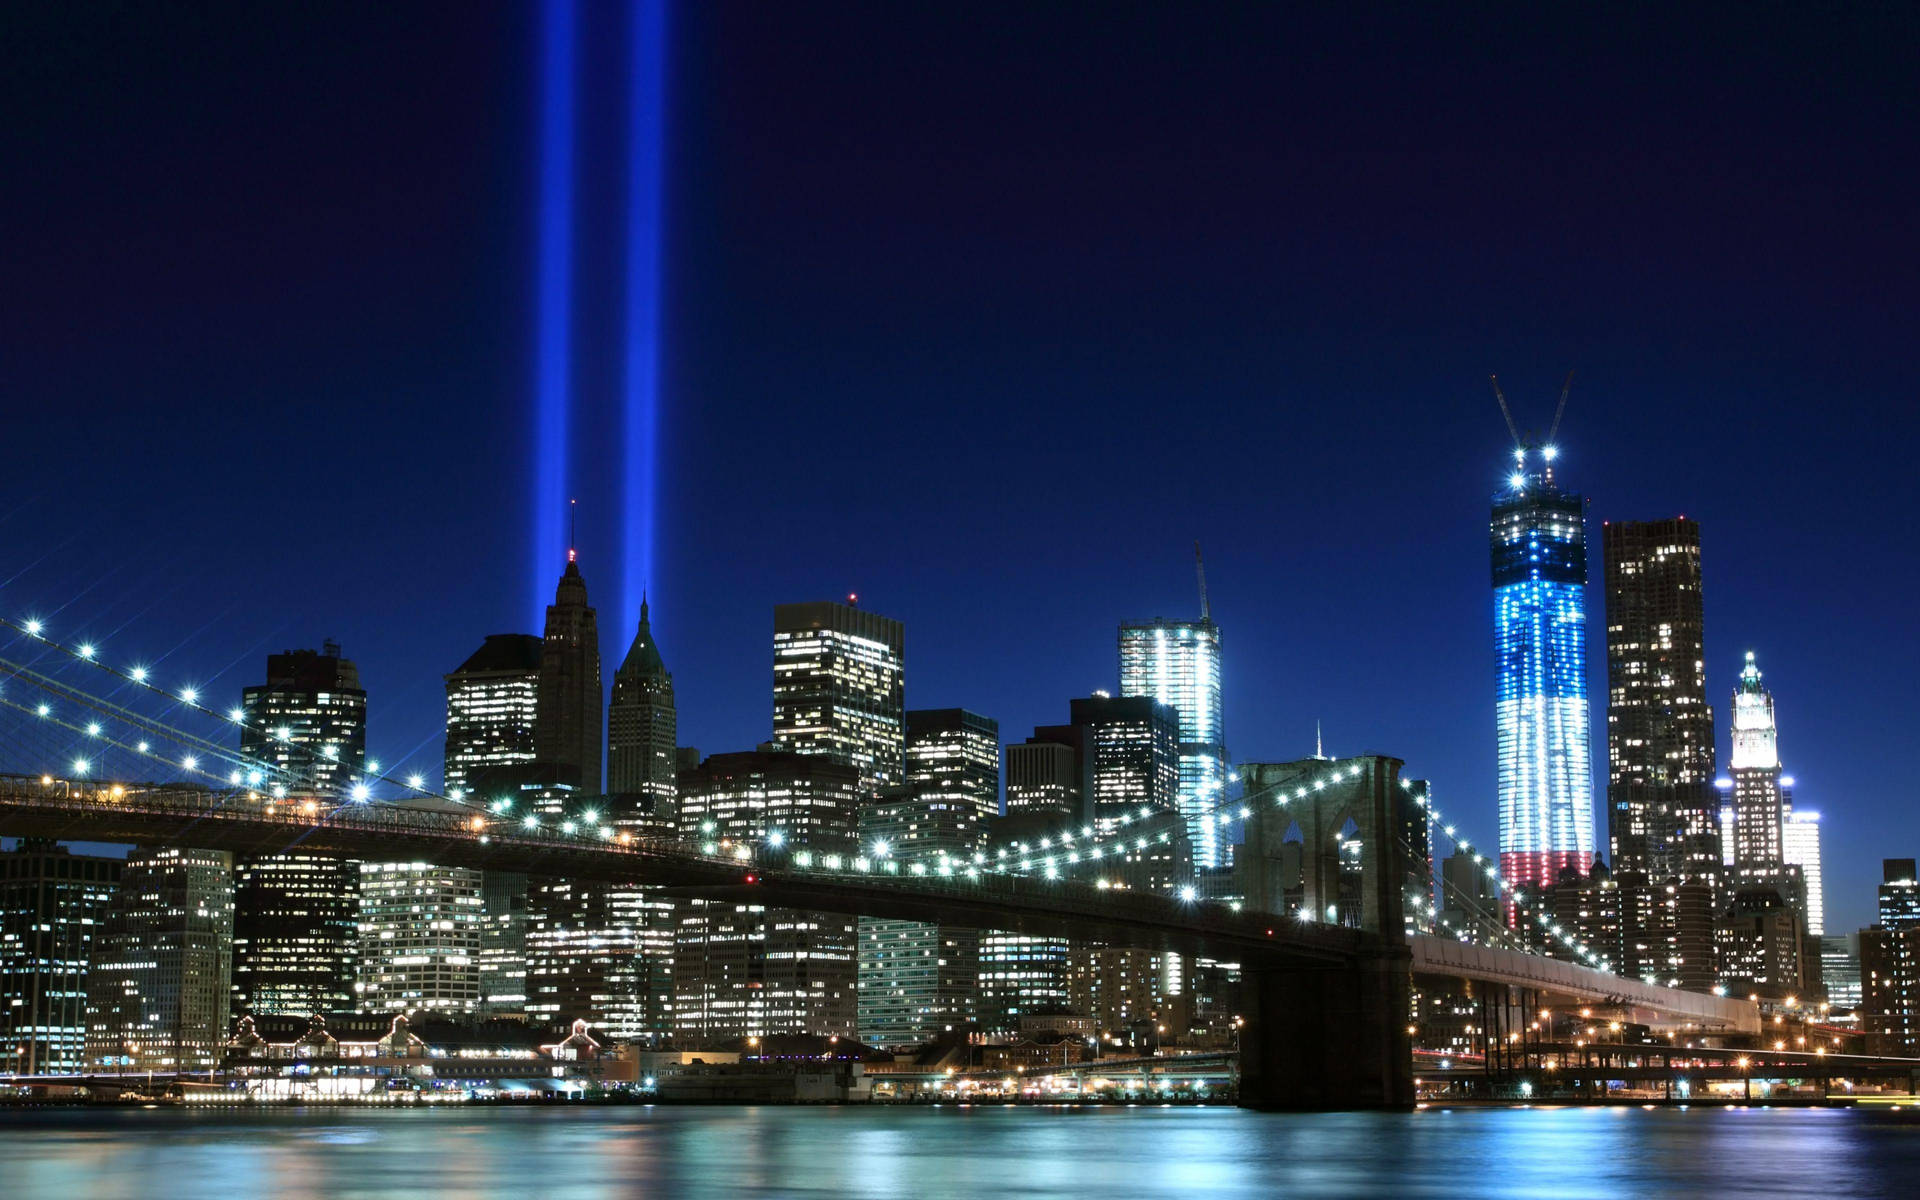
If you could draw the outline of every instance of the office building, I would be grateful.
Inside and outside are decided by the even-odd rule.
[[[482,997],[479,961],[485,914],[481,871],[415,862],[364,862],[359,865],[359,959],[356,981],[357,1011],[377,1013],[473,1013],[480,1008]]]
[[[1904,1056],[1920,1056],[1920,925],[1895,928],[1877,925],[1859,932],[1860,1023],[1870,1053]]]
[[[207,1070],[217,1065],[226,1034],[232,973],[235,897],[230,854],[170,847],[136,849],[124,863],[119,890],[95,941],[88,981],[86,1057],[91,1067],[135,1071]]]
[[[993,722],[958,709],[908,713],[907,757],[910,783],[886,790],[878,801],[861,806],[858,836],[863,853],[904,863],[939,864],[942,854],[965,861],[983,845],[987,824],[980,815],[985,801],[997,791],[998,730]],[[915,1045],[974,1025],[979,933],[973,928],[863,917],[858,919],[858,1026],[860,1041],[879,1046]]]
[[[485,795],[485,787],[494,772],[531,763],[536,757],[535,731],[543,639],[531,634],[498,634],[486,636],[482,646],[445,677],[447,701],[443,783],[447,794],[459,800],[477,792]]]
[[[1006,765],[1005,815],[1030,813],[1074,823],[1088,823],[1092,818],[1086,804],[1091,790],[1088,775],[1090,764],[1084,745],[1083,731],[1069,725],[1038,729],[1025,743],[1008,745],[1005,749]]]
[[[998,721],[963,709],[912,710],[905,713],[905,779],[914,792],[932,804],[970,804],[979,826],[1000,813],[1000,750]]]
[[[490,870],[482,872],[482,919],[478,967],[480,994],[479,1012],[484,1015],[524,1020],[527,1006],[527,957],[529,877],[520,873]]]
[[[1730,773],[1735,814],[1735,867],[1740,869],[1778,865],[1786,861],[1783,841],[1785,816],[1788,806],[1783,794],[1773,697],[1762,683],[1753,652],[1748,652],[1734,695]]]
[[[786,750],[805,755],[819,755],[855,767],[869,796],[904,778],[904,631],[901,622],[836,601],[776,605],[774,620],[773,740]]]
[[[233,1013],[309,1015],[350,1010],[354,1005],[354,962],[358,938],[358,863],[294,850],[285,854],[240,856],[235,863],[231,974]],[[245,759],[269,766],[272,783],[287,787],[289,795],[311,792],[337,803],[365,799],[353,789],[363,782],[366,756],[366,696],[355,664],[330,640],[319,650],[291,650],[268,656],[266,682],[243,691],[240,748]]]
[[[535,877],[528,884],[525,944],[525,1010],[532,1023],[551,1027],[584,1018],[599,1036],[611,1043],[654,1044],[671,1034],[673,1015],[672,972],[675,905],[650,886]]]
[[[1080,730],[1086,748],[1089,795],[1088,819],[1101,833],[1113,829],[1122,815],[1178,811],[1179,769],[1179,725],[1176,711],[1151,697],[1113,697],[1097,694],[1070,701],[1070,723]]]
[[[1222,840],[1227,830],[1204,819],[1224,801],[1229,772],[1223,733],[1220,630],[1207,613],[1197,621],[1156,620],[1121,624],[1119,631],[1120,696],[1153,698],[1178,714],[1178,779],[1177,806],[1186,823],[1197,867],[1211,869],[1222,865],[1225,857]]]
[[[857,938],[853,917],[741,904],[691,900],[677,904],[673,967],[675,1037],[682,1045],[710,1045],[730,1038],[778,1033],[807,1033],[853,1037],[857,1031]],[[682,836],[713,847],[745,843],[769,853],[850,856],[858,845],[858,812],[869,785],[859,768],[826,753],[800,754],[768,745],[752,752],[712,755],[677,779]]]
[[[1786,865],[1798,868],[1804,890],[1806,932],[1817,939],[1824,936],[1824,894],[1820,834],[1820,813],[1810,810],[1788,811],[1783,828],[1782,848]],[[1782,791],[1790,795],[1787,780],[1782,779]]]
[[[1829,1003],[1833,1009],[1841,1011],[1858,1011],[1862,1002],[1862,981],[1860,959],[1860,933],[1828,936],[1820,938],[1823,987]]]
[[[643,597],[638,628],[621,665],[615,673],[608,711],[608,806],[611,823],[635,832],[671,836],[677,821],[674,813],[677,739],[677,719],[672,675],[667,671],[651,629],[648,602]]]
[[[1916,860],[1912,858],[1883,859],[1883,881],[1877,891],[1877,924],[1893,930],[1920,927],[1920,876],[1916,870]]]
[[[78,1073],[86,1069],[87,1001],[88,973],[97,938],[117,889],[123,860],[75,854],[49,840],[27,839],[10,852],[0,852],[0,1060],[6,1072],[23,1074]]]
[[[1590,734],[1585,670],[1587,565],[1583,497],[1558,487],[1554,473],[1557,447],[1518,447],[1507,488],[1494,499],[1490,529],[1498,682],[1496,708],[1501,869],[1507,880],[1534,891],[1553,886],[1563,870],[1587,871],[1593,856]]]
[[[1066,940],[994,930],[981,933],[978,957],[977,1019],[983,1034],[1005,1036],[1019,1033],[1021,1017],[1065,1008],[1069,1005],[1072,948]]]
[[[587,589],[573,550],[569,550],[568,561],[558,584],[554,603],[547,609],[536,696],[535,740],[536,760],[541,764],[579,772],[574,782],[585,796],[602,793],[603,696],[596,610],[589,604]]]

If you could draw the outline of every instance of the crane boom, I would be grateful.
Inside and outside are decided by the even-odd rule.
[[[1522,446],[1522,439],[1509,407],[1508,403],[1497,381],[1497,375],[1490,375],[1489,377],[1503,416],[1516,447]]]
[[[1202,556],[1200,542],[1196,539],[1194,544],[1195,548],[1196,566],[1202,613],[1202,620],[1210,620],[1210,607],[1204,571],[1204,561]]]
[[[1553,421],[1548,433],[1546,441],[1548,445],[1552,445],[1565,408],[1574,372],[1570,370],[1565,380]]]

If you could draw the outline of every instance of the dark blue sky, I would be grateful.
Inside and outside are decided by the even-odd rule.
[[[1227,739],[1237,759],[1298,757],[1324,720],[1330,751],[1396,753],[1490,846],[1495,835],[1487,511],[1507,443],[1484,377],[1497,370],[1524,423],[1545,424],[1564,371],[1579,370],[1562,433],[1564,480],[1591,497],[1593,524],[1685,513],[1703,522],[1712,700],[1723,709],[1743,650],[1760,653],[1802,803],[1826,813],[1830,926],[1864,922],[1882,854],[1920,854],[1909,757],[1914,698],[1916,259],[1912,10],[1890,6],[1603,7],[787,5],[678,5],[671,28],[655,625],[679,691],[683,742],[714,752],[768,735],[771,605],[848,593],[907,623],[909,705],[978,708],[1013,741],[1115,676],[1115,622],[1196,610],[1189,547],[1200,537],[1227,652]],[[269,651],[336,636],[363,670],[376,755],[437,768],[442,676],[491,632],[528,628],[537,13],[463,5],[202,8],[93,5],[14,13],[2,76],[9,134],[0,192],[7,312],[0,325],[12,443],[0,535],[0,604],[235,696]],[[617,594],[625,18],[588,5],[581,57],[575,409],[581,557],[613,661],[633,619]],[[11,767],[36,770],[66,748],[0,714]]]

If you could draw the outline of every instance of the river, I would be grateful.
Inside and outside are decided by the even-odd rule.
[[[68,1199],[161,1196],[211,1200],[260,1196],[676,1197],[1042,1197],[1391,1196],[1395,1197],[1884,1196],[1920,1196],[1920,1114],[1912,1110],[1548,1108],[1429,1109],[1409,1114],[1255,1114],[1230,1108],[780,1107],[542,1107],[534,1108],[158,1110],[77,1108],[0,1111],[0,1195]]]

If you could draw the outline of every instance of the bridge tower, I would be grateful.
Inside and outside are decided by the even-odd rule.
[[[1279,764],[1244,764],[1239,768],[1248,796],[1286,795],[1286,805],[1255,804],[1235,863],[1235,885],[1248,908],[1293,918],[1347,924],[1369,935],[1353,961],[1318,963],[1243,963],[1246,1026],[1241,1041],[1240,1103],[1253,1108],[1321,1110],[1411,1107],[1413,1100],[1411,1049],[1411,957],[1404,920],[1405,890],[1426,864],[1410,861],[1411,834],[1427,817],[1400,780],[1401,760],[1371,755],[1339,760],[1317,758]]]

